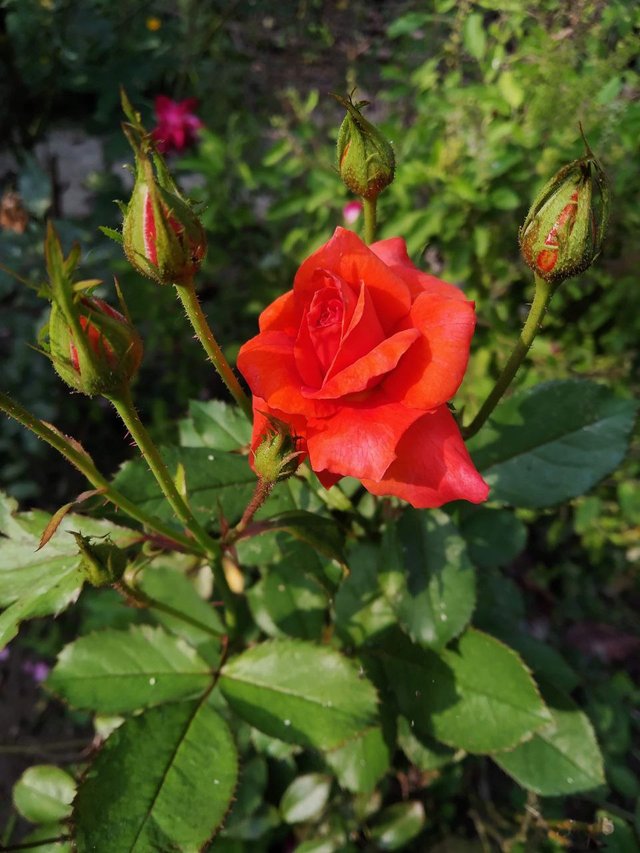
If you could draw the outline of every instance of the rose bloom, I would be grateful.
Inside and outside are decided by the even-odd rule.
[[[197,105],[197,99],[191,98],[181,101],[175,101],[163,95],[158,95],[155,99],[155,112],[157,125],[152,132],[152,136],[161,154],[173,151],[180,151],[194,142],[198,131],[203,126],[203,122],[193,111]]]
[[[475,307],[457,288],[418,270],[410,261],[403,238],[386,239],[367,247],[354,233],[339,227],[332,238],[300,266],[292,289],[274,301],[260,316],[260,333],[241,348],[237,364],[253,392],[254,422],[252,445],[254,451],[270,428],[269,415],[289,424],[322,484],[328,488],[345,475],[360,479],[367,490],[376,495],[394,495],[419,508],[434,507],[459,498],[477,503],[487,499],[488,487],[472,463],[447,403],[461,384],[468,360],[470,341],[475,327]]]

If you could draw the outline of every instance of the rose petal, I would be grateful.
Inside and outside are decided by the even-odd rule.
[[[360,478],[366,477],[377,480],[382,478],[396,456],[396,447],[407,429],[418,419],[423,416],[423,412],[385,401],[376,396],[363,403],[340,407],[332,417],[311,419],[307,424],[307,443],[311,464],[314,471],[324,471]]]
[[[351,394],[371,389],[378,381],[396,367],[402,357],[416,340],[420,337],[420,332],[416,329],[411,328],[397,333],[384,341],[364,356],[325,382],[321,388],[313,392],[302,389],[303,396],[313,399],[335,399]],[[390,383],[395,384],[395,372],[390,379]]]
[[[345,329],[340,346],[331,365],[326,377],[327,380],[362,357],[385,339],[385,334],[379,319],[371,295],[363,282],[360,287],[356,303],[348,325]]]
[[[411,309],[409,322],[423,334],[412,349],[410,358],[403,359],[385,384],[385,390],[388,395],[408,406],[428,410],[433,409],[451,399],[462,381],[468,363],[470,342],[475,328],[475,313],[473,303],[463,300],[443,298],[428,292],[419,295]]]
[[[304,385],[312,388],[318,388],[322,385],[329,365],[338,349],[345,330],[349,328],[356,306],[357,300],[352,287],[338,277],[326,271],[317,271],[312,280],[316,289],[306,293],[307,305],[300,312],[299,328],[294,347],[294,353],[296,364]],[[337,299],[341,304],[341,322],[332,329],[327,329],[329,340],[323,341],[322,332],[314,321],[313,314],[322,301],[332,301]],[[301,303],[304,297],[297,295],[296,300]]]
[[[301,312],[296,305],[293,290],[290,290],[279,297],[261,312],[259,320],[259,327],[261,332],[273,330],[290,332],[291,336],[295,338],[300,321]]]
[[[476,504],[487,499],[489,488],[475,468],[463,442],[457,424],[445,405],[432,412],[425,414],[404,432],[396,448],[397,458],[381,478],[363,479],[363,484],[367,490],[376,495],[393,495],[405,500],[417,508],[433,508],[459,498]]]
[[[395,331],[398,322],[408,313],[411,303],[409,286],[378,258],[360,239],[356,234],[339,226],[330,240],[302,263],[294,281],[294,291],[303,298],[309,290],[313,290],[313,276],[318,269],[329,270],[353,286],[359,291],[361,282],[365,282],[368,290],[372,297],[378,315],[386,330]]]
[[[460,289],[433,276],[421,271],[413,264],[408,255],[404,238],[396,237],[372,243],[369,249],[391,269],[394,274],[402,278],[409,287],[413,298],[425,291],[449,298],[465,300],[465,295]]]
[[[321,417],[334,414],[338,406],[331,402],[308,400],[301,395],[301,379],[295,363],[294,354],[294,342],[286,333],[269,331],[259,334],[241,347],[237,361],[238,368],[246,380],[254,395],[266,400],[270,408],[289,414],[296,414],[308,417]]]
[[[254,453],[266,434],[273,430],[273,425],[269,419],[269,415],[282,420],[289,425],[296,438],[296,449],[305,454],[299,458],[301,463],[306,456],[306,442],[304,436],[305,418],[290,417],[284,418],[281,412],[271,409],[263,398],[253,396],[253,422],[251,448]],[[250,461],[253,467],[252,459]]]

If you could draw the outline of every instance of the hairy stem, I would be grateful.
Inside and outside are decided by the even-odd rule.
[[[468,439],[477,433],[486,421],[506,391],[527,354],[536,336],[540,329],[550,301],[556,289],[556,285],[550,283],[536,275],[534,299],[524,326],[516,344],[507,362],[489,395],[472,421],[462,429],[463,438]]]
[[[205,530],[196,519],[186,502],[179,492],[158,450],[139,417],[134,405],[129,388],[125,387],[118,395],[109,398],[140,450],[149,468],[156,479],[164,495],[177,516],[190,531],[209,557],[216,587],[222,596],[229,621],[235,626],[235,599],[227,583],[220,560],[221,554],[220,546]]]
[[[364,238],[366,243],[370,244],[374,242],[376,238],[377,216],[377,196],[369,199],[363,197],[364,223]]]
[[[194,330],[209,358],[229,391],[249,420],[252,420],[252,407],[251,402],[240,385],[238,380],[223,353],[209,325],[196,293],[193,281],[176,284],[176,290]]]
[[[100,490],[104,497],[120,510],[149,529],[154,531],[170,542],[174,542],[189,552],[200,551],[194,540],[182,534],[160,520],[150,515],[118,491],[98,470],[91,459],[73,442],[12,400],[4,393],[0,392],[0,409],[55,449],[86,477],[95,488]]]

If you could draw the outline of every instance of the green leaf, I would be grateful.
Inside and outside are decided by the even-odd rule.
[[[199,651],[210,665],[216,664],[219,658],[220,643],[212,634],[224,635],[226,630],[219,615],[211,603],[204,600],[198,593],[193,583],[179,568],[168,565],[154,563],[147,567],[139,580],[139,584],[143,591],[156,601],[166,604],[183,614],[185,618],[181,618],[151,606],[150,611],[159,622],[170,631],[184,638]]]
[[[475,604],[475,572],[467,554],[464,541],[447,515],[438,509],[428,513],[410,509],[405,511],[399,521],[388,527],[381,557],[380,585],[396,614],[400,625],[413,640],[429,647],[440,648],[460,633],[469,621]]]
[[[219,521],[221,512],[230,524],[237,522],[252,496],[256,485],[256,476],[251,470],[247,457],[200,447],[192,448],[166,447],[160,452],[173,476],[182,466],[190,506],[197,519],[203,524],[219,529]],[[124,464],[113,481],[114,486],[149,513],[165,521],[174,521],[174,514],[143,459],[137,458]],[[277,513],[294,509],[295,505],[288,490],[276,488],[258,516],[264,518]]]
[[[475,462],[492,489],[491,495],[493,499],[518,506],[537,508],[550,506],[585,493],[618,466],[625,455],[638,406],[636,402],[618,397],[608,388],[586,380],[564,380],[545,383],[515,394],[496,409],[489,422],[468,444]]]
[[[64,648],[47,682],[47,687],[62,696],[74,707],[95,710],[104,714],[126,713],[144,707],[196,696],[204,691],[212,679],[209,667],[185,641],[165,633],[163,629],[143,625],[131,627],[128,631],[104,630],[80,638]]]
[[[251,612],[256,622],[265,633],[274,637],[291,636],[306,639],[320,639],[329,602],[327,594],[316,578],[308,575],[305,571],[311,559],[315,556],[308,547],[297,544],[282,561],[267,569],[262,579],[255,584],[247,593],[247,598]]]
[[[298,777],[287,787],[280,801],[280,812],[285,822],[290,824],[301,823],[319,818],[328,803],[331,789],[331,777],[318,773],[309,773]]]
[[[69,840],[69,830],[67,825],[63,823],[42,824],[20,840],[23,845],[33,845],[32,847],[23,849],[28,849],[37,853],[72,853],[72,846]],[[51,839],[57,838],[62,838],[65,840],[46,843]]]
[[[508,71],[504,71],[500,75],[497,82],[498,88],[501,94],[510,106],[514,109],[518,109],[523,103],[525,94],[522,88],[512,72]]]
[[[189,404],[189,418],[180,422],[180,444],[185,447],[204,447],[222,451],[229,451],[236,450],[249,444],[251,439],[251,424],[240,409],[217,400],[202,402],[192,400]]]
[[[391,751],[386,741],[381,727],[374,727],[363,732],[358,736],[341,746],[326,753],[325,760],[335,773],[341,787],[355,793],[371,793],[379,781],[389,769],[391,760]]]
[[[260,529],[254,535],[276,531],[285,531],[297,539],[309,545],[322,554],[341,563],[345,562],[343,547],[343,537],[335,521],[312,513],[298,510],[293,510],[270,517],[265,521],[260,523]]]
[[[411,763],[423,771],[431,771],[436,770],[451,762],[456,754],[454,750],[441,744],[429,737],[423,734],[418,739],[410,723],[405,717],[399,717],[398,722],[398,744]]]
[[[410,801],[392,805],[383,810],[376,818],[375,822],[371,824],[370,831],[371,837],[376,844],[376,849],[383,850],[400,850],[421,832],[425,824],[425,814],[423,804],[419,801]]]
[[[397,634],[393,643],[387,643],[382,658],[387,680],[396,697],[400,711],[414,725],[416,736],[426,734],[449,746],[473,753],[485,754],[512,748],[551,720],[550,715],[529,672],[516,653],[492,637],[474,629],[468,629],[451,648],[438,653],[400,645]]]
[[[216,832],[230,806],[238,775],[236,750],[227,724],[207,703],[180,703],[150,710],[128,720],[112,734],[80,783],[73,810],[78,853],[107,849],[124,853],[145,853],[152,850],[179,850],[183,853],[198,853]]]
[[[543,691],[553,720],[534,734],[532,738],[510,751],[492,756],[495,762],[525,788],[543,796],[560,796],[593,789],[604,783],[603,759],[592,727],[587,717],[570,698],[553,687],[547,686]]]
[[[106,521],[95,520],[76,515],[66,515],[52,539],[38,551],[40,536],[52,517],[44,512],[17,513],[16,501],[0,495],[0,589],[0,606],[6,608],[0,615],[0,649],[16,635],[22,620],[59,613],[76,600],[84,582],[84,576],[80,568],[81,560],[76,543],[68,531],[76,531],[88,536],[104,537],[108,533],[115,544],[125,547],[134,541],[136,534]]]
[[[527,527],[511,510],[490,509],[482,507],[473,510],[463,521],[460,530],[466,541],[470,558],[477,567],[481,569],[508,566],[524,549],[527,538]]]
[[[52,823],[65,819],[71,812],[71,806],[75,793],[76,783],[72,776],[57,766],[51,765],[36,765],[27,769],[13,787],[13,798],[16,809],[25,819],[33,823]]]
[[[377,722],[376,694],[372,685],[360,675],[354,664],[334,650],[295,640],[274,640],[256,646],[233,659],[223,668],[219,684],[225,697],[238,715],[263,732],[285,741],[323,749],[330,749],[357,735]]]
[[[480,60],[484,55],[486,48],[486,38],[484,28],[483,16],[478,13],[471,13],[465,21],[463,39],[465,48],[475,59]]]
[[[371,542],[359,542],[349,553],[347,561],[351,572],[340,586],[335,599],[335,624],[337,632],[350,644],[361,645],[374,639],[377,635],[396,623],[396,616],[388,600],[380,594],[378,582],[378,569],[379,555],[378,550]]]

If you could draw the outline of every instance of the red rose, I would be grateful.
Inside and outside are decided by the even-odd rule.
[[[404,241],[398,237],[367,246],[353,233],[339,227],[332,238],[300,266],[292,289],[265,309],[260,318],[260,333],[241,348],[237,362],[254,395],[253,450],[269,427],[268,414],[291,425],[321,482],[328,487],[344,476],[356,477],[375,495],[396,495],[417,507],[434,507],[457,498],[479,503],[487,498],[488,488],[470,459],[453,416],[446,404],[458,388],[465,372],[475,321],[474,307],[457,288],[419,271],[408,258]]]
[[[180,151],[194,142],[198,131],[203,127],[203,122],[193,111],[197,106],[197,99],[191,98],[180,101],[175,101],[163,95],[158,95],[155,99],[155,112],[157,125],[151,133],[160,152],[167,153],[174,151]]]

